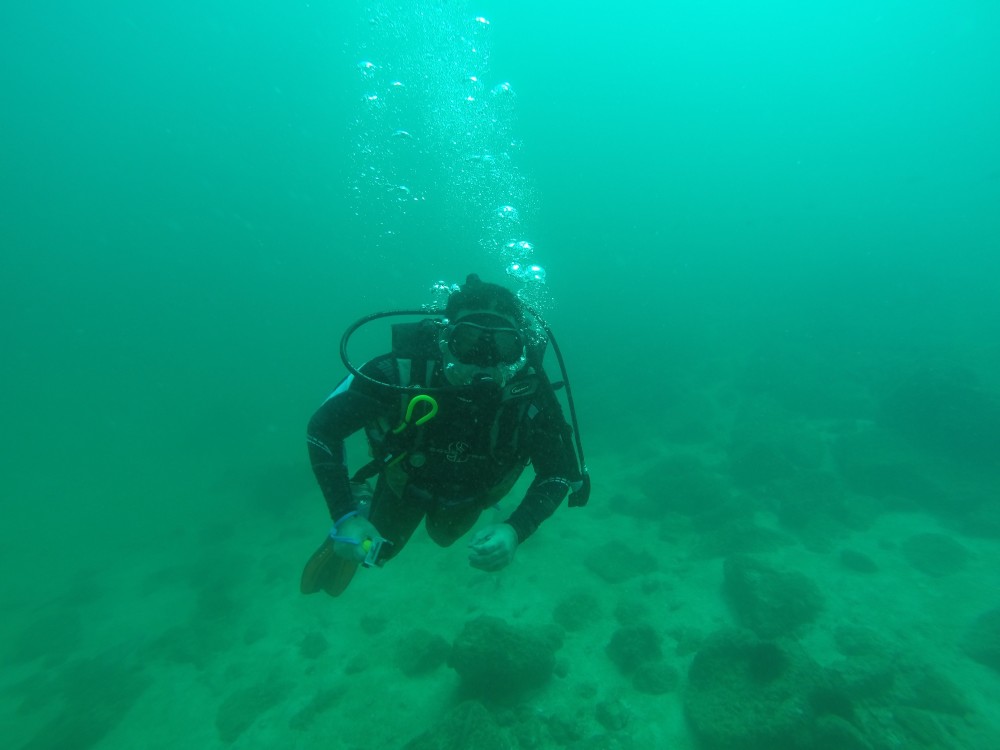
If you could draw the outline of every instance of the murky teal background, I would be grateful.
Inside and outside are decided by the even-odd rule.
[[[106,571],[171,540],[162,529],[232,523],[262,511],[238,489],[277,472],[298,496],[311,486],[302,438],[306,418],[342,373],[334,346],[345,324],[368,311],[420,304],[437,278],[458,281],[471,271],[502,281],[503,268],[476,246],[477,237],[436,221],[433,209],[393,254],[367,246],[366,215],[356,215],[348,197],[359,42],[370,32],[358,2],[4,3],[0,11],[0,560],[4,611],[28,608],[69,586],[81,570]],[[990,2],[877,2],[615,2],[492,2],[473,9],[493,20],[493,74],[517,90],[518,166],[533,183],[539,206],[530,236],[544,254],[553,302],[549,314],[571,368],[587,444],[595,454],[635,450],[656,433],[658,418],[706,368],[727,368],[754,356],[775,364],[765,375],[777,390],[797,389],[813,412],[842,408],[843,399],[823,402],[845,370],[879,376],[924,362],[969,369],[995,394],[1000,385],[1000,140],[1000,5]]]
[[[4,4],[0,56],[3,98],[0,221],[4,523],[5,567],[30,559],[41,539],[102,557],[117,525],[152,536],[163,515],[209,511],[202,493],[209,478],[268,462],[300,459],[302,421],[341,371],[332,345],[346,321],[368,310],[420,303],[435,278],[461,279],[470,270],[502,278],[469,238],[432,224],[395,258],[369,252],[346,196],[359,41],[369,34],[360,5],[333,3],[118,3]],[[994,44],[1000,11],[991,3],[632,3],[588,7],[570,3],[498,3],[478,11],[494,19],[492,69],[517,87],[522,170],[534,181],[540,205],[532,239],[544,250],[556,307],[550,314],[576,376],[584,421],[594,446],[618,440],[620,426],[639,431],[664,379],[706,358],[730,358],[759,345],[867,359],[869,367],[889,366],[895,356],[954,358],[996,379],[1000,216],[1000,56]]]

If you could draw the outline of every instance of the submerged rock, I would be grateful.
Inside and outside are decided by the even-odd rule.
[[[410,677],[430,672],[440,667],[447,659],[451,647],[444,638],[421,628],[416,628],[409,631],[397,642],[395,652],[395,663],[404,674]]]
[[[462,631],[453,643],[448,663],[460,676],[465,687],[473,693],[488,697],[504,697],[542,684],[550,678],[555,667],[555,653],[562,645],[562,630],[553,624],[532,629],[510,625],[498,617],[481,616],[466,623]]]
[[[929,476],[910,446],[906,445],[899,437],[884,429],[872,428],[841,435],[836,442],[834,454],[839,472],[849,489],[861,495],[877,499],[888,509],[898,510],[931,509],[945,507],[949,501],[949,495]]]
[[[822,669],[796,644],[779,644],[758,639],[753,633],[743,630],[727,630],[711,635],[691,664],[683,704],[690,726],[705,750],[758,750],[762,748],[794,748],[804,750],[813,746],[817,714],[830,713],[814,706],[813,699],[825,685]]]
[[[880,412],[884,423],[913,444],[953,459],[962,464],[994,471],[1000,470],[1000,453],[995,449],[1000,443],[1000,399],[979,381],[975,373],[964,369],[924,368],[901,379],[883,395]]]
[[[628,555],[621,555],[621,549],[626,549],[630,546],[626,541],[613,540],[599,547],[594,548],[584,557],[584,564],[593,573],[608,583],[615,584],[622,583],[638,576],[654,572],[659,569],[658,560],[651,554],[644,550],[636,550]]]
[[[902,545],[902,553],[910,565],[929,576],[940,577],[954,574],[965,568],[968,560],[968,552],[965,547],[946,535],[934,533],[921,533],[908,538]]]
[[[1000,672],[1000,607],[981,614],[967,632],[962,643],[962,649],[969,657],[982,664]]]
[[[724,590],[739,623],[764,638],[770,638],[795,634],[817,617],[823,606],[823,598],[818,587],[802,574],[794,571],[779,571],[750,556],[738,555],[726,559],[724,566]]]
[[[662,637],[647,623],[642,625],[626,626],[618,629],[613,635],[605,650],[609,657],[624,674],[630,674],[636,671],[643,664],[659,661],[663,656],[661,645]]]
[[[479,750],[515,750],[515,744],[503,731],[494,718],[481,703],[474,701],[466,701],[455,707],[438,724],[406,744],[403,750],[468,750],[472,748]]]
[[[873,559],[864,553],[851,549],[842,549],[840,556],[841,565],[845,568],[855,572],[869,574],[878,572],[878,565]]]
[[[641,665],[634,672],[632,682],[635,689],[639,692],[656,695],[668,693],[676,689],[680,681],[680,675],[677,669],[663,660],[647,662]]]

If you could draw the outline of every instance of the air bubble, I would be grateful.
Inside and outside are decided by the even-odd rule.
[[[460,287],[456,284],[449,284],[443,280],[439,280],[432,284],[430,289],[431,299],[431,304],[423,305],[423,309],[427,309],[442,310],[446,307],[448,299],[452,293],[460,291]]]
[[[541,265],[533,264],[528,267],[527,280],[534,281],[540,283],[545,283],[546,277],[546,271]]]
[[[534,251],[534,246],[531,242],[524,240],[516,240],[507,243],[505,249],[508,254],[521,258],[530,257]]]
[[[526,263],[517,261],[510,264],[507,269],[507,274],[524,282],[532,282],[541,284],[545,284],[546,274],[545,269],[541,266],[537,264]]]
[[[477,163],[488,166],[492,166],[496,162],[496,157],[488,152],[471,154],[464,158],[466,162]]]
[[[515,207],[508,205],[504,205],[497,208],[496,214],[498,218],[505,222],[516,223],[519,221],[519,213]]]

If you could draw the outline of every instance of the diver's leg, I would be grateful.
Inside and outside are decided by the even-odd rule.
[[[379,555],[379,564],[389,560],[401,551],[419,524],[425,513],[423,504],[408,491],[409,487],[403,490],[402,496],[396,494],[384,477],[380,476],[374,492],[369,520],[387,541],[383,546]]]
[[[477,503],[467,505],[461,505],[452,507],[435,509],[428,511],[425,525],[429,535],[436,544],[443,547],[448,547],[465,534],[473,527],[484,509]]]

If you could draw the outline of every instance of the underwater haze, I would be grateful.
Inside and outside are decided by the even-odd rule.
[[[36,750],[200,747],[610,749],[972,749],[1000,747],[1000,145],[1000,5],[989,2],[497,2],[431,1],[7,2],[0,8],[0,441],[0,746]],[[392,565],[360,572],[344,597],[302,596],[298,576],[331,523],[305,454],[305,423],[346,372],[338,351],[344,328],[371,311],[430,309],[470,273],[510,286],[551,324],[566,362],[594,488],[587,508],[560,508],[497,574],[470,569],[464,541],[442,550],[421,530]],[[352,345],[359,360],[389,348],[389,326],[372,325]],[[472,684],[460,664],[470,640],[485,678]],[[368,460],[363,442],[348,445],[352,470]]]

